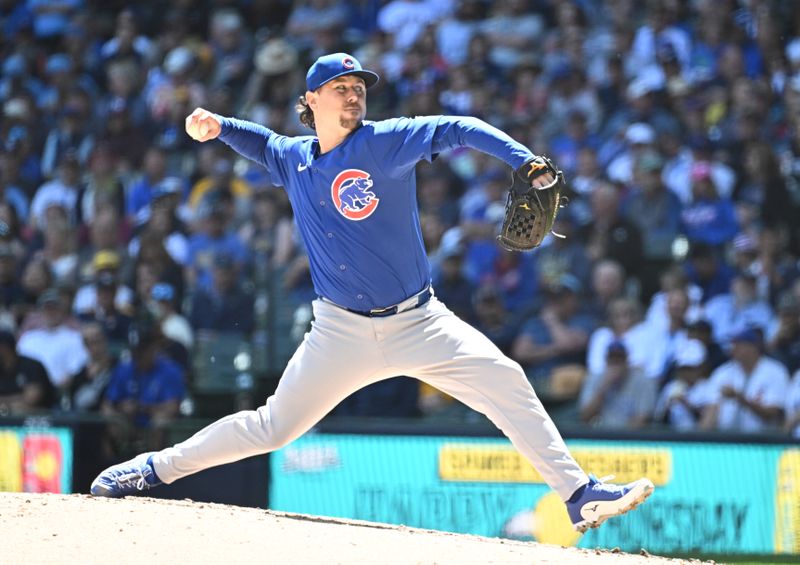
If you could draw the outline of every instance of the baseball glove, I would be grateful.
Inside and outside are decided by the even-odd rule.
[[[509,251],[528,251],[538,246],[551,231],[559,209],[565,205],[567,199],[561,195],[565,183],[563,174],[547,157],[537,156],[524,164],[514,172],[512,185],[509,191],[503,224],[497,239],[500,245]],[[537,187],[531,186],[534,180],[549,173],[553,175],[553,181],[545,186]]]

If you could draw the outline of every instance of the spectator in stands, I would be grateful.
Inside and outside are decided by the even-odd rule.
[[[136,257],[139,253],[142,239],[155,238],[160,239],[172,259],[181,266],[185,265],[188,259],[188,247],[187,228],[179,217],[178,210],[183,192],[183,180],[177,177],[166,177],[152,190],[150,203],[140,211],[138,218],[140,226],[135,237],[130,240],[128,251],[131,257]]]
[[[217,10],[212,16],[209,26],[210,41],[209,46],[212,52],[215,65],[210,81],[210,86],[214,88],[225,87],[237,89],[241,89],[244,85],[252,68],[253,48],[252,35],[247,33],[241,16],[238,11],[228,8]]]
[[[242,228],[239,232],[242,243],[252,250],[254,256],[253,261],[255,270],[263,269],[267,272],[283,268],[296,253],[296,246],[294,241],[293,224],[290,214],[286,212],[284,198],[279,191],[268,189],[262,189],[255,193],[253,201],[253,212],[252,217]]]
[[[462,319],[469,320],[473,318],[473,294],[475,286],[464,274],[463,264],[464,254],[464,247],[459,243],[443,246],[436,255],[437,268],[431,270],[436,274],[432,276],[437,295],[447,306],[451,310]]]
[[[601,372],[589,372],[581,390],[579,405],[581,421],[605,428],[625,428],[632,429],[639,428],[650,422],[655,404],[658,386],[656,380],[646,377],[643,371],[629,362],[627,349],[623,343],[615,340],[609,344],[605,353],[605,363]]]
[[[591,271],[591,286],[585,310],[600,323],[606,323],[609,316],[608,310],[611,303],[625,295],[626,276],[623,268],[617,261],[606,259],[595,263]]]
[[[624,216],[637,227],[642,235],[642,261],[639,270],[642,287],[641,298],[646,302],[658,290],[659,280],[657,276],[672,263],[672,245],[680,233],[681,211],[681,204],[678,198],[666,188],[661,179],[663,159],[657,152],[651,150],[640,155],[634,164],[634,191],[623,204]]]
[[[685,268],[690,283],[699,287],[702,293],[700,301],[703,305],[716,296],[726,294],[730,291],[730,286],[735,274],[731,266],[724,262],[715,249],[711,245],[697,243],[691,246]]]
[[[482,273],[479,280],[479,284],[493,284],[501,291],[506,307],[514,311],[526,312],[535,306],[537,298],[537,289],[538,283],[535,270],[535,256],[531,254],[512,252],[505,249],[497,249],[497,253],[492,264]]]
[[[655,409],[654,416],[655,422],[662,422],[678,430],[693,430],[697,429],[704,410],[713,400],[710,388],[709,368],[706,362],[706,349],[700,340],[690,339],[675,354],[673,379],[666,384],[660,394]]]
[[[713,333],[711,324],[703,318],[700,318],[687,325],[687,339],[695,339],[703,343],[706,349],[706,362],[711,372],[729,360],[729,358],[725,351],[713,338]]]
[[[126,192],[127,196],[126,205],[126,214],[130,219],[138,218],[140,212],[150,204],[153,191],[167,176],[167,154],[164,149],[156,145],[151,145],[144,156],[141,174],[130,184]]]
[[[797,252],[790,249],[792,234],[797,231],[770,225],[762,225],[759,230],[757,238],[758,256],[751,266],[751,272],[757,277],[758,291],[760,297],[773,303],[777,300],[780,293],[788,289],[796,280],[800,279],[800,265],[796,262]]]
[[[231,257],[238,272],[242,272],[248,257],[248,251],[241,241],[237,233],[231,230],[227,226],[229,219],[226,215],[226,211],[219,203],[217,199],[213,198],[202,203],[198,209],[197,230],[189,239],[189,250],[186,277],[187,282],[191,287],[208,288],[211,282],[211,268],[214,256],[219,253],[226,253]]]
[[[44,184],[37,190],[32,202],[30,213],[30,224],[32,228],[41,230],[47,225],[47,210],[55,205],[64,209],[68,222],[74,224],[77,219],[77,204],[80,175],[80,165],[76,154],[69,152],[64,155],[58,166],[57,177]]]
[[[710,381],[712,400],[703,412],[702,427],[710,429],[732,430],[742,432],[761,432],[781,425],[784,416],[783,412],[789,389],[789,374],[785,366],[779,362],[763,354],[763,339],[759,329],[747,328],[734,336],[732,340],[731,360],[718,368],[711,374]]]
[[[41,166],[43,175],[47,178],[51,178],[62,175],[57,171],[66,160],[74,158],[79,166],[85,166],[95,142],[90,126],[91,103],[80,90],[75,90],[64,103],[61,109],[53,108],[57,113],[57,122],[47,135],[42,152]],[[55,55],[48,59],[47,67],[50,77],[57,73],[70,72],[73,63],[64,55]],[[56,104],[59,94],[55,88],[51,94],[54,99],[52,103]],[[60,96],[66,96],[65,92]]]
[[[662,375],[666,360],[667,344],[660,341],[662,335],[642,321],[642,308],[637,299],[623,297],[615,300],[609,305],[607,325],[595,329],[590,335],[587,354],[587,370],[591,373],[601,373],[605,370],[606,350],[611,342],[620,341],[625,345],[629,364],[641,370],[649,377],[657,379]]]
[[[249,335],[254,327],[254,299],[251,293],[245,291],[237,280],[237,270],[235,260],[232,256],[224,252],[217,252],[213,258],[212,285],[209,289],[200,288],[193,294],[190,320],[194,329],[201,331],[237,334],[243,336]]]
[[[590,222],[579,230],[578,237],[586,246],[588,256],[594,262],[604,259],[612,259],[621,264],[627,273],[634,276],[638,274],[641,263],[642,251],[642,241],[641,234],[638,228],[620,215],[620,198],[619,191],[614,185],[600,180],[595,186],[590,196],[592,213]]]
[[[132,319],[133,310],[130,304],[126,305],[124,310],[117,307],[116,298],[119,294],[119,283],[117,277],[108,271],[99,273],[94,283],[95,295],[95,301],[92,307],[81,311],[78,315],[81,322],[95,322],[101,326],[107,339],[118,350],[127,340],[128,334]]]
[[[178,416],[179,404],[185,394],[185,387],[183,369],[163,354],[163,337],[155,324],[143,323],[132,330],[130,339],[131,359],[120,363],[113,369],[102,406],[102,412],[108,416],[121,418],[124,425],[113,430],[114,438],[123,445],[141,435],[151,449],[163,443],[164,428]]]
[[[529,379],[533,382],[545,382],[556,369],[568,365],[582,365],[585,358],[588,339],[595,326],[595,321],[580,311],[582,288],[580,282],[571,274],[564,274],[553,286],[544,289],[545,301],[538,315],[525,322],[512,347],[512,358],[522,364]]]
[[[656,133],[652,126],[646,123],[638,122],[627,127],[624,138],[626,143],[626,147],[621,154],[612,160],[606,170],[607,177],[613,182],[628,185],[632,184],[634,180],[634,171],[636,164],[645,153],[651,153],[656,140]]]
[[[46,369],[51,383],[61,392],[67,389],[72,379],[85,364],[88,356],[79,331],[65,324],[69,308],[57,289],[49,289],[40,296],[38,303],[43,320],[44,327],[27,330],[20,336],[17,346],[18,353],[41,362]]]
[[[682,290],[687,295],[689,302],[684,321],[688,324],[700,318],[703,312],[700,303],[702,292],[698,286],[690,284],[687,274],[680,265],[674,264],[667,269],[663,270],[660,274],[660,290],[651,298],[646,315],[646,323],[654,327],[667,331],[670,325],[670,319],[668,305],[668,295],[675,290]]]
[[[154,59],[157,46],[145,35],[139,33],[139,27],[134,9],[128,8],[118,12],[116,19],[116,25],[113,37],[104,43],[100,49],[100,55],[106,63],[128,59],[132,59],[139,64],[149,62]]]
[[[76,295],[72,310],[79,316],[87,315],[91,317],[98,307],[98,284],[102,278],[105,292],[113,289],[115,291],[114,300],[115,310],[131,316],[134,302],[133,290],[120,282],[121,259],[116,251],[104,249],[95,252],[92,262],[92,282],[80,287]]]
[[[84,323],[81,332],[83,343],[88,353],[87,362],[69,385],[68,397],[70,410],[78,412],[99,412],[107,388],[111,379],[112,371],[117,364],[118,360],[111,350],[104,329],[100,324],[94,322]]]
[[[495,168],[487,171],[470,186],[461,200],[461,216],[459,225],[466,248],[465,263],[467,277],[478,283],[482,273],[490,271],[500,252],[495,242],[496,231],[503,217],[509,179],[506,172]]]
[[[480,30],[488,39],[491,46],[490,57],[492,63],[508,70],[512,69],[522,62],[524,53],[535,47],[537,40],[541,39],[544,31],[544,19],[541,14],[535,12],[525,0],[508,0],[510,1],[493,3],[491,7],[492,12],[480,25]]]
[[[557,282],[561,275],[568,273],[573,275],[580,281],[589,280],[592,267],[582,240],[574,236],[578,228],[577,219],[570,206],[559,213],[553,226],[553,231],[565,237],[561,238],[551,238],[536,252],[535,263],[536,275],[541,285],[545,285]]]
[[[666,294],[666,308],[667,314],[666,325],[661,328],[660,336],[657,329],[646,325],[650,334],[663,344],[663,348],[658,348],[657,351],[663,351],[664,356],[661,377],[665,375],[678,354],[687,345],[688,335],[689,311],[691,306],[691,302],[688,292],[682,288],[676,288]]]
[[[120,215],[124,214],[124,188],[121,179],[117,173],[117,156],[113,154],[108,146],[99,144],[93,148],[89,158],[88,169],[88,174],[80,186],[78,196],[78,210],[81,223],[90,225],[94,219],[99,210],[106,206],[110,206]]]
[[[693,201],[685,207],[681,216],[682,230],[691,244],[706,244],[719,249],[725,244],[732,240],[739,230],[737,219],[732,201],[719,195],[711,173],[711,165],[707,162],[697,162],[693,165],[691,174]]]
[[[755,277],[746,273],[740,273],[732,280],[730,293],[722,294],[714,297],[705,304],[704,313],[705,318],[710,322],[713,328],[715,340],[724,345],[728,343],[732,335],[739,333],[747,327],[757,327],[764,336],[773,323],[773,313],[769,304],[758,297]]]
[[[164,337],[182,345],[187,351],[191,351],[194,340],[193,328],[185,317],[176,310],[175,301],[175,290],[171,284],[164,282],[159,282],[153,286],[151,293],[153,303],[151,309],[155,318],[160,324],[160,328]]]
[[[49,218],[43,232],[43,238],[42,247],[33,253],[33,258],[42,258],[45,262],[56,283],[60,285],[76,285],[78,275],[77,234],[73,226],[68,222],[64,209],[57,206],[51,206],[47,212]]]
[[[520,320],[519,313],[510,311],[505,307],[502,295],[490,284],[476,288],[472,296],[474,316],[474,326],[491,340],[505,354],[510,355],[514,341],[519,330]]]
[[[184,269],[172,257],[165,247],[165,241],[157,234],[149,232],[144,234],[139,243],[139,250],[136,260],[133,274],[135,283],[136,304],[141,306],[149,302],[153,286],[160,281],[167,282],[173,286],[175,293],[175,300],[177,304],[181,304],[184,297],[186,286],[184,278]]]
[[[220,157],[215,160],[211,175],[201,179],[192,187],[189,197],[188,203],[191,209],[198,212],[204,201],[207,197],[211,197],[211,202],[218,204],[219,193],[227,193],[232,197],[234,205],[232,217],[228,218],[228,222],[232,221],[238,226],[242,224],[244,220],[250,213],[253,191],[252,186],[245,180],[234,173],[232,160],[228,157]]]
[[[86,227],[88,232],[88,242],[80,244],[79,253],[79,280],[83,282],[91,280],[95,273],[94,268],[94,258],[101,251],[111,252],[118,256],[120,265],[125,265],[127,254],[122,242],[127,241],[130,235],[129,227],[123,216],[118,213],[115,208],[109,205],[103,205],[97,212],[91,223]],[[87,236],[79,233],[79,240]]]
[[[432,0],[391,0],[382,7],[378,14],[378,26],[380,30],[389,35],[393,48],[399,51],[406,51],[413,45],[425,28],[450,12],[453,6],[450,2],[436,2]],[[289,28],[291,31],[291,17]]]
[[[0,415],[4,416],[51,408],[55,400],[55,390],[49,380],[47,372],[44,367],[39,361],[16,352],[16,340],[12,332],[5,330],[0,330]]]
[[[146,107],[143,100],[131,93],[126,96],[115,96],[108,103],[104,127],[99,136],[98,143],[108,147],[117,158],[117,170],[122,174],[128,176],[138,173],[141,169],[145,154],[149,149],[149,139],[144,122],[146,115]],[[124,92],[138,88],[136,80],[137,67],[129,60],[111,64],[108,70],[109,85],[113,93],[113,84],[120,81],[124,85],[120,89]],[[124,210],[128,211],[127,196]]]

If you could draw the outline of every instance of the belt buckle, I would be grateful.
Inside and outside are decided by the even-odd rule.
[[[369,311],[369,317],[383,317],[395,314],[397,311],[397,305],[378,309],[373,309]]]

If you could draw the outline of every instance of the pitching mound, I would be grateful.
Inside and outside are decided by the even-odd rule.
[[[579,549],[447,533],[363,522],[323,518],[213,504],[134,497],[120,500],[94,498],[83,495],[18,494],[0,493],[0,541],[3,563],[117,564],[168,563],[274,563],[298,565],[353,564],[481,564],[644,564],[653,565],[685,562],[665,558]]]

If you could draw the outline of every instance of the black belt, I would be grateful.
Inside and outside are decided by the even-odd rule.
[[[431,298],[433,293],[431,287],[429,286],[416,295],[400,303],[390,307],[373,309],[368,311],[361,311],[348,308],[343,308],[347,311],[367,317],[385,317],[394,315],[401,312],[415,309],[427,303]]]

